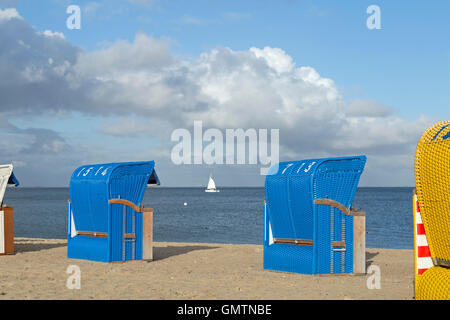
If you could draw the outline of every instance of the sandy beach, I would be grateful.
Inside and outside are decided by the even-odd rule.
[[[381,289],[369,289],[367,285],[369,275],[314,276],[270,271],[264,270],[262,266],[262,245],[244,245],[156,242],[154,250],[154,262],[136,261],[124,263],[105,263],[68,259],[66,240],[15,238],[15,255],[0,256],[0,299],[248,299],[343,299],[413,299],[413,250],[375,249],[367,249],[367,265],[379,266],[381,274]],[[81,272],[81,289],[68,289],[66,282],[70,276],[66,269],[71,265],[77,265]]]

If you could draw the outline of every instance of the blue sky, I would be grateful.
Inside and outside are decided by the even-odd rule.
[[[195,56],[219,46],[229,47],[235,50],[245,50],[252,46],[261,48],[267,46],[283,48],[297,64],[313,66],[322,76],[331,78],[342,88],[348,98],[357,97],[376,100],[394,108],[396,113],[409,119],[427,110],[428,116],[449,117],[450,81],[450,43],[448,39],[450,28],[450,3],[446,1],[435,1],[431,4],[426,1],[297,1],[293,0],[277,1],[182,1],[154,0],[148,5],[138,5],[122,0],[94,1],[42,1],[22,0],[16,5],[21,15],[39,30],[48,29],[61,32],[74,44],[82,47],[89,51],[99,49],[106,43],[121,39],[132,40],[139,29],[158,38],[166,38],[171,41],[173,52],[185,56]],[[65,25],[67,15],[65,10],[69,4],[76,4],[83,8],[81,30],[68,30]],[[381,9],[382,30],[370,30],[366,28],[367,6],[377,4]]]
[[[143,32],[149,37],[167,45],[171,57],[181,61],[197,63],[202,55],[218,48],[229,48],[235,53],[246,52],[251,48],[279,48],[291,58],[296,67],[311,67],[323,78],[332,79],[344,102],[363,101],[391,109],[393,119],[390,125],[400,122],[406,127],[417,126],[412,142],[425,128],[425,124],[450,118],[450,82],[450,42],[448,38],[450,27],[450,3],[446,1],[380,1],[228,1],[110,0],[106,1],[44,0],[5,0],[0,2],[0,8],[14,7],[27,24],[39,31],[49,30],[62,33],[71,46],[80,48],[85,54],[101,52],[123,40],[133,45],[138,32]],[[164,141],[149,135],[118,136],[105,133],[105,124],[120,121],[120,114],[91,113],[66,108],[67,113],[38,112],[33,116],[12,116],[9,122],[21,130],[37,127],[54,131],[70,145],[90,145],[90,149],[107,146],[106,152],[117,152],[125,155],[133,150],[164,145]],[[66,26],[66,7],[72,4],[82,7],[81,30],[69,30]],[[377,4],[381,10],[381,30],[369,30],[366,26],[367,6]],[[411,162],[406,171],[386,182],[386,185],[412,185]],[[248,179],[226,179],[231,170],[216,171],[216,175],[224,177],[224,184],[246,184]],[[383,185],[383,181],[377,178],[376,168],[362,182],[366,185]],[[64,185],[62,173],[69,172],[69,168],[50,181],[56,185]],[[414,145],[399,138],[409,151],[404,156],[411,156]],[[178,179],[169,177],[169,185],[179,185]],[[376,152],[376,147],[353,151]],[[131,115],[143,120],[138,111],[131,111]],[[361,130],[373,131],[383,127],[380,120],[380,126]],[[258,185],[262,182],[260,177],[249,184]],[[105,158],[97,155],[91,157],[92,161]],[[31,179],[30,185],[40,184],[37,180]],[[147,120],[159,119],[153,113]],[[428,121],[417,122],[422,115]],[[377,166],[383,166],[383,160],[379,159]],[[297,155],[302,156],[300,145]],[[402,129],[407,135],[411,132]]]

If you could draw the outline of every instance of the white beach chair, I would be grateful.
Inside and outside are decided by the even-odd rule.
[[[5,165],[0,165],[0,255],[2,255],[14,253],[14,242],[13,219],[13,207],[3,206],[3,200],[6,189],[8,185],[18,186],[20,184],[13,173],[13,164],[7,164]]]

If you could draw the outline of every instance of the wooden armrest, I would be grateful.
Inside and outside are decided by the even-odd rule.
[[[129,207],[133,209],[134,211],[139,212],[143,212],[143,210],[130,201],[123,199],[110,199],[108,202],[111,204],[121,204]]]
[[[289,239],[279,238],[275,238],[274,241],[275,243],[284,244],[291,244],[302,245],[306,245],[310,246],[313,245],[313,241],[312,240],[304,239]]]
[[[279,238],[275,238],[274,241],[275,243],[282,244],[288,244],[303,245],[312,246],[313,244],[313,240],[303,239],[291,239]],[[346,247],[345,241],[331,241],[331,247]]]
[[[351,210],[348,209],[342,204],[337,201],[330,199],[324,198],[320,198],[322,199],[315,199],[313,204],[328,205],[335,208],[336,208],[342,212],[347,216],[365,216],[365,212],[351,209]]]
[[[108,238],[108,233],[103,232],[99,232],[83,231],[77,231],[77,235],[84,236],[95,237]]]

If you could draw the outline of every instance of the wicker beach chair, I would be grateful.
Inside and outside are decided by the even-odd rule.
[[[363,171],[366,160],[365,156],[352,157],[317,159],[289,162],[282,162],[270,169],[265,181],[265,197],[264,269],[310,274],[365,273],[365,217],[363,212],[352,210],[351,206],[360,176]]]
[[[3,200],[7,186],[18,186],[19,182],[15,176],[13,170],[13,164],[7,164],[5,165],[0,165],[0,255],[13,254],[14,252],[14,218],[13,207],[4,205]]]
[[[446,300],[450,299],[450,121],[443,121],[432,126],[425,131],[417,145],[415,160],[415,176],[417,199],[418,205],[415,209],[415,265],[415,299],[441,299]],[[433,264],[430,268],[420,268],[419,263],[425,253],[419,247],[424,244],[420,238],[420,234],[425,234],[430,256]],[[418,218],[422,220],[423,230],[417,226]]]
[[[154,161],[142,162],[112,163],[105,164],[85,165],[78,168],[73,172],[70,182],[70,198],[68,204],[68,249],[67,253],[69,258],[108,262],[115,262],[135,260],[152,260],[153,209],[143,207],[141,203],[148,184],[160,184],[154,168]]]

